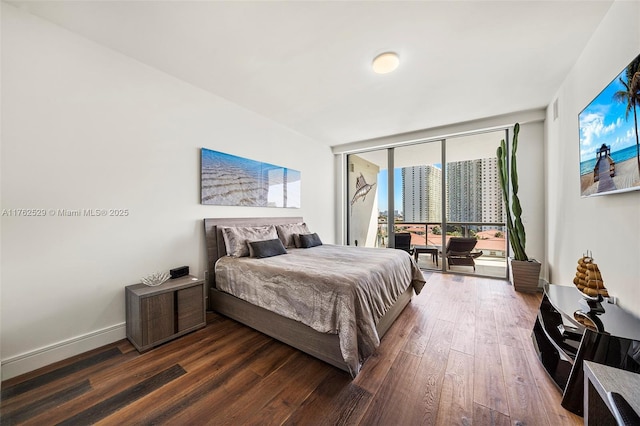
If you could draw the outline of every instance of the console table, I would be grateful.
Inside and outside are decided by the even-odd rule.
[[[575,319],[573,313],[581,308],[582,293],[574,286],[551,285],[544,286],[544,293],[537,318],[533,329],[532,338],[540,360],[547,372],[563,393],[562,407],[579,415],[583,414],[584,377],[583,368],[583,361],[591,361],[629,371],[640,372],[640,320],[616,305],[602,302],[605,312],[597,316],[604,329],[600,332],[586,328]]]

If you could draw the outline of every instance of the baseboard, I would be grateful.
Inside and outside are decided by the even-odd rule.
[[[66,340],[54,344],[2,360],[1,363],[1,371],[2,381],[37,369],[53,363],[88,351],[122,339],[126,337],[126,327],[125,323],[120,323],[109,327]]]

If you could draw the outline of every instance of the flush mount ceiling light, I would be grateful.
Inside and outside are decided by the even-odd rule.
[[[399,63],[399,59],[398,55],[394,52],[385,52],[375,57],[372,64],[373,71],[379,74],[384,74],[389,73],[393,71],[398,67]]]

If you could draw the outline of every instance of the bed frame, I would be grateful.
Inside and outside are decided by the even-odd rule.
[[[272,224],[274,225],[303,222],[302,217],[281,217],[279,218],[206,218],[204,222],[207,251],[208,286],[209,290],[208,306],[210,310],[217,312],[283,342],[345,371],[349,372],[349,368],[344,361],[341,353],[338,335],[321,333],[306,325],[254,305],[229,294],[216,289],[214,267],[216,261],[221,257],[227,255],[222,233],[216,226],[255,226]],[[381,339],[412,298],[412,286],[410,286],[375,326]]]

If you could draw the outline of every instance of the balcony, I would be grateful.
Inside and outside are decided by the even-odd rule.
[[[475,260],[476,265],[475,272],[471,266],[451,266],[447,269],[447,265],[443,263],[441,254],[436,258],[430,254],[426,253],[418,255],[418,266],[425,270],[446,270],[459,273],[500,278],[507,278],[507,263],[506,258],[507,252],[506,227],[504,223],[466,222],[448,222],[445,234],[445,247],[450,237],[473,237],[477,238],[476,251],[482,251],[482,255]],[[416,223],[412,222],[395,222],[394,227],[395,232],[409,232],[412,236],[411,242],[412,246],[426,246],[438,249],[438,253],[442,252],[442,241],[443,233],[439,222]],[[387,222],[378,220],[378,225],[376,247],[388,247]]]

